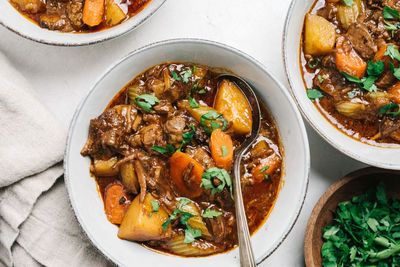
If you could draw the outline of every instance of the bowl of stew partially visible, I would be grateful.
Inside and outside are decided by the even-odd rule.
[[[292,1],[287,17],[283,38],[284,61],[291,92],[304,116],[319,134],[340,151],[358,160],[374,166],[390,169],[400,169],[400,159],[398,155],[400,147],[400,77],[396,72],[399,65],[397,31],[398,9],[392,2],[375,2],[360,0],[347,1],[339,0],[308,0],[306,1]]]
[[[209,41],[193,39],[178,39],[156,43],[132,52],[112,66],[97,82],[78,108],[70,127],[65,159],[65,178],[71,202],[78,220],[90,239],[106,256],[119,265],[127,266],[140,256],[141,263],[153,266],[190,266],[194,264],[221,265],[239,265],[237,234],[231,175],[234,152],[249,134],[252,126],[252,111],[246,98],[234,82],[218,77],[223,73],[233,73],[245,79],[255,90],[260,100],[261,112],[261,129],[256,141],[245,155],[241,165],[241,180],[245,206],[256,262],[260,263],[278,247],[292,228],[301,210],[307,189],[309,168],[309,148],[303,121],[288,93],[257,61],[240,51],[225,45]]]
[[[131,1],[109,0],[91,0],[87,1],[79,0],[69,0],[63,1],[53,0],[49,1],[39,0],[7,0],[0,2],[0,24],[12,31],[28,39],[46,44],[65,46],[73,46],[86,45],[100,42],[117,37],[134,29],[148,19],[161,7],[165,0],[135,0]]]

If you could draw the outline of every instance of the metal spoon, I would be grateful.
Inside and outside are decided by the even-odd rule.
[[[235,159],[233,168],[234,172],[234,195],[236,214],[238,238],[239,243],[240,263],[242,267],[252,267],[256,266],[253,252],[250,240],[250,236],[244,207],[241,187],[240,170],[240,163],[243,155],[255,140],[259,133],[260,127],[260,109],[257,97],[251,86],[242,79],[236,76],[229,74],[223,74],[218,77],[220,79],[226,79],[235,83],[245,96],[252,110],[252,130],[250,136],[246,138],[239,148],[236,149],[234,155]]]

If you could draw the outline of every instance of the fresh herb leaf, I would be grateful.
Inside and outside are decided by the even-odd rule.
[[[318,65],[320,61],[317,57],[316,59],[310,60],[308,63],[309,67],[312,69],[316,68]]]
[[[396,19],[394,18],[398,19],[400,18],[399,11],[395,9],[393,9],[388,6],[384,6],[383,9],[383,18],[388,19]]]
[[[200,185],[200,187],[202,187],[207,190],[211,188],[211,194],[219,193],[222,192],[225,187],[229,190],[232,198],[233,198],[232,189],[232,183],[231,178],[229,174],[225,169],[221,169],[216,167],[208,169],[206,172],[203,173],[202,177],[202,181]],[[219,185],[214,185],[213,181],[214,177],[215,178],[219,180]]]
[[[384,54],[384,55],[388,55],[393,59],[400,60],[400,54],[398,50],[395,45],[388,45]]]
[[[384,62],[379,60],[377,60],[374,62],[371,60],[367,62],[367,74],[371,76],[378,76],[383,72],[384,68]]]
[[[201,88],[198,92],[198,94],[205,94],[206,92],[206,90],[202,89]]]
[[[199,105],[194,97],[191,96],[191,94],[188,95],[189,101],[189,107],[192,108],[199,108]]]
[[[357,90],[353,90],[347,93],[348,97],[352,99],[353,98],[357,95]]]
[[[169,152],[173,152],[171,153],[175,152],[175,147],[173,145],[169,144],[167,144],[166,147],[156,146],[154,146],[150,149],[157,152],[161,154],[167,153]]]
[[[392,39],[394,37],[394,33],[396,30],[400,28],[400,24],[396,22],[396,23],[393,24],[388,22],[385,19],[384,22],[387,26],[386,29],[390,31],[391,31],[391,35]]]
[[[342,0],[345,5],[351,7],[353,4],[353,0]]]
[[[312,101],[316,100],[314,99],[322,98],[323,96],[323,95],[320,90],[316,89],[308,89],[307,92],[307,97]]]
[[[178,209],[181,210],[183,206],[187,205],[188,204],[192,202],[188,199],[186,198],[181,198],[178,204]]]
[[[167,229],[168,224],[177,217],[177,215],[181,212],[177,209],[175,209],[173,213],[174,214],[170,214],[168,219],[162,224],[163,229],[164,233]]]
[[[222,152],[223,153],[219,156],[221,157],[225,157],[228,153],[227,147],[224,145],[221,146]]]
[[[157,201],[155,201],[151,200],[152,208],[153,209],[151,213],[150,211],[149,217],[151,217],[152,214],[158,212],[159,210],[160,203]]]
[[[190,143],[190,142],[194,136],[196,129],[194,125],[192,124],[191,124],[188,126],[192,129],[190,131],[186,132],[183,133],[182,136],[184,144]]]
[[[197,67],[196,69],[196,65],[193,65],[193,73],[196,73]]]
[[[213,210],[209,207],[203,212],[202,217],[205,218],[211,218],[209,219],[222,215],[222,212]]]
[[[377,77],[373,76],[367,76],[369,77],[364,77],[361,79],[361,83],[359,83],[359,86],[363,89],[370,92],[376,92],[378,88],[376,87],[374,83],[377,79]]]
[[[182,80],[184,83],[188,83],[190,78],[192,77],[192,73],[191,69],[186,69],[188,70],[185,70],[181,72],[180,71],[181,78],[182,76]]]
[[[400,68],[395,68],[393,64],[391,66],[390,64],[391,70],[391,71],[396,78],[399,79],[400,79]]]
[[[211,134],[212,130],[214,130],[218,128],[221,128],[223,131],[226,130],[227,125],[227,121],[226,120],[223,116],[222,114],[219,114],[215,111],[211,110],[204,114],[200,117],[200,123],[207,134]],[[207,126],[206,121],[207,121],[211,122],[209,123],[211,127]]]
[[[319,83],[321,83],[322,84],[324,80],[321,75],[318,75],[317,77],[319,81]]]
[[[264,177],[267,181],[269,177],[267,173],[264,173]]]
[[[261,169],[259,173],[265,172],[265,171],[269,169],[269,166],[267,165]]]
[[[152,95],[148,94],[144,94],[139,96],[134,99],[135,103],[144,111],[146,112],[150,112],[153,111],[152,107],[157,103],[161,102],[160,101],[158,98]]]
[[[181,79],[176,72],[172,71],[171,72],[171,73],[173,77],[176,81],[181,81]]]
[[[361,79],[358,78],[344,71],[341,71],[341,73],[347,80],[351,82],[360,83],[362,82]]]
[[[380,114],[384,114],[391,115],[394,117],[398,116],[400,113],[400,104],[392,103],[390,103],[380,108]],[[398,108],[398,111],[390,111],[395,109]]]
[[[187,230],[186,228],[185,233],[184,243],[192,243],[197,237],[201,237],[202,233],[200,229],[194,229],[189,226],[190,225],[185,225],[187,226]]]

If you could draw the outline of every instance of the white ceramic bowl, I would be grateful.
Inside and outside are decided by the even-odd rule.
[[[309,10],[315,0],[293,0],[290,6],[286,19],[283,36],[283,47],[284,61],[291,92],[304,116],[315,130],[328,142],[337,149],[351,157],[362,162],[375,166],[383,168],[400,170],[400,148],[387,148],[370,145],[356,140],[343,133],[330,123],[320,112],[309,99],[306,94],[306,89],[301,76],[300,67],[300,39],[305,15]]]
[[[10,4],[8,0],[2,0],[0,3],[0,24],[12,31],[28,39],[38,42],[46,44],[64,46],[77,46],[97,43],[117,37],[134,29],[140,25],[154,14],[166,0],[152,0],[143,10],[133,17],[126,21],[118,25],[102,31],[87,33],[66,33],[55,31],[53,31],[40,27],[22,15]]]
[[[239,258],[238,249],[225,253],[208,257],[196,258],[189,258],[160,254],[145,248],[134,242],[118,239],[117,234],[118,228],[107,221],[104,210],[102,201],[97,191],[94,179],[89,176],[89,158],[80,156],[80,151],[87,139],[90,119],[96,117],[101,114],[111,99],[129,82],[137,75],[153,65],[169,61],[193,62],[213,67],[223,67],[231,70],[238,75],[244,78],[253,86],[264,101],[276,122],[283,146],[284,152],[284,166],[283,177],[284,183],[272,212],[266,222],[251,238],[257,262],[261,262],[277,248],[287,235],[293,226],[301,210],[307,189],[310,159],[307,135],[301,116],[291,98],[283,86],[272,77],[259,62],[240,51],[222,44],[209,41],[193,39],[178,39],[152,44],[131,53],[119,61],[104,74],[100,78],[78,108],[73,119],[70,127],[64,163],[65,173],[65,179],[71,202],[80,223],[90,239],[106,256],[119,265],[126,266],[139,261],[142,266],[239,266]]]

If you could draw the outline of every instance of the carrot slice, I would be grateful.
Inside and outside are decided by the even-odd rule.
[[[223,132],[220,128],[213,130],[210,139],[210,148],[212,157],[219,168],[223,168],[229,171],[231,168],[233,157],[233,143],[231,137],[227,134]]]
[[[389,56],[388,55],[384,55],[384,54],[386,51],[389,44],[384,44],[386,45],[382,45],[379,49],[375,55],[374,60],[378,60],[385,61],[385,59],[389,59]]]
[[[84,6],[83,8],[82,19],[85,24],[92,27],[98,25],[102,22],[104,14],[104,9],[105,5],[104,0],[85,0]]]
[[[105,211],[107,218],[111,223],[116,224],[121,224],[123,218],[125,214],[126,208],[129,206],[130,202],[128,198],[127,194],[122,184],[118,183],[114,183],[107,186],[105,190]]]
[[[345,40],[343,36],[337,39],[335,58],[336,66],[339,71],[343,71],[356,77],[361,78],[364,76],[367,68],[367,64],[357,53],[353,48],[349,51],[345,51],[343,44]]]
[[[170,159],[170,175],[173,182],[177,190],[181,194],[186,197],[191,198],[198,197],[202,193],[202,189],[200,186],[204,170],[202,165],[185,153],[178,151],[173,154]],[[185,175],[183,173],[187,171],[191,171]],[[191,164],[191,166],[188,165]]]
[[[253,178],[256,182],[261,182],[265,179],[265,175],[264,174],[270,175],[271,174],[279,167],[281,162],[281,158],[275,154],[273,154],[267,158],[263,159],[252,171],[251,173]]]
[[[399,81],[393,85],[390,87],[389,87],[387,92],[393,96],[393,100],[398,104],[400,104],[400,81]]]

